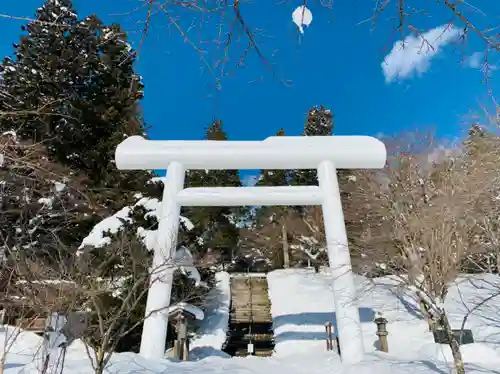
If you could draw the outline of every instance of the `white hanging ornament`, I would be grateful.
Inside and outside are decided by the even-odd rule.
[[[293,22],[297,25],[298,28],[300,33],[304,34],[304,30],[303,27],[304,25],[308,27],[311,24],[312,20],[312,14],[310,10],[305,6],[298,6],[294,11],[292,14],[292,18]]]

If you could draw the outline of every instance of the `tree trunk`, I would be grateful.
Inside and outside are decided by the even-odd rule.
[[[424,301],[422,300],[420,300],[419,304],[421,312],[424,317],[424,318],[428,324],[429,331],[433,331],[434,329],[434,322],[432,318]]]
[[[283,220],[282,225],[282,238],[283,250],[284,268],[288,268],[290,267],[289,248],[289,247],[286,224]]]
[[[4,374],[6,359],[6,352],[2,352],[0,360],[0,374]],[[4,349],[6,349],[5,346]]]
[[[441,316],[440,321],[441,326],[446,333],[451,350],[457,374],[465,374],[464,364],[461,352],[459,343],[456,338],[455,338],[445,310],[443,308]]]
[[[104,370],[104,363],[102,362],[97,362],[96,365],[95,370],[95,374],[103,374]]]
[[[103,374],[104,370],[105,363],[104,362],[104,356],[105,352],[103,347],[102,346],[98,348],[97,357],[95,368],[95,374]]]

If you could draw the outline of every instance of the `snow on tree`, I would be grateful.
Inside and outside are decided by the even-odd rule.
[[[308,8],[304,5],[300,6],[299,6],[293,11],[292,15],[292,19],[295,24],[296,24],[301,34],[304,34],[303,26],[305,26],[309,27],[312,22],[313,17],[311,12],[309,8]]]
[[[385,169],[356,174],[356,188],[351,192],[361,219],[363,219],[363,230],[357,232],[354,239],[364,249],[367,260],[386,272],[390,272],[420,305],[422,313],[429,321],[429,329],[442,329],[450,337],[450,346],[458,373],[465,373],[459,345],[455,337],[451,336],[451,327],[444,304],[448,290],[463,269],[464,261],[468,260],[485,246],[495,252],[498,242],[498,218],[499,206],[492,198],[498,190],[498,172],[496,167],[499,157],[498,136],[490,138],[479,136],[471,151],[466,147],[457,146],[437,152],[431,135],[410,134],[406,138],[403,134],[394,139],[394,149],[389,149],[390,158]],[[493,216],[495,223],[492,227],[488,223]]]
[[[80,240],[83,233],[94,225],[98,216],[87,198],[82,192],[87,181],[84,175],[54,162],[50,161],[43,146],[20,142],[10,132],[0,136],[0,148],[3,154],[4,161],[0,167],[0,208],[2,212],[0,216],[0,229],[2,254],[12,251],[23,251],[35,254],[41,259],[52,261],[62,254],[61,242],[64,244],[66,255],[70,254],[72,244]]]
[[[84,172],[103,187],[115,186],[122,183],[125,175],[132,176],[126,183],[130,184],[141,173],[123,173],[117,171],[113,161],[114,148],[126,136],[144,133],[144,127],[138,104],[143,95],[143,86],[138,75],[134,71],[135,53],[130,50],[126,35],[118,25],[106,26],[94,15],[79,21],[70,1],[48,1],[36,11],[35,21],[22,28],[27,32],[18,45],[14,43],[15,59],[6,58],[0,67],[4,80],[2,94],[7,99],[0,101],[0,110],[10,114],[0,117],[0,131],[16,130],[22,140],[43,143],[52,159]],[[139,180],[138,185],[143,184],[144,180]]]
[[[56,87],[61,81],[65,81],[67,59],[68,55],[65,55],[67,34],[78,20],[70,1],[58,1],[48,0],[36,11],[35,20],[20,28],[27,33],[21,39],[20,44],[14,44],[15,52],[15,61],[7,57],[0,68],[4,82],[4,99],[0,104],[0,109],[13,114],[0,118],[0,131],[16,130],[23,139],[31,138],[35,142],[42,140],[47,130],[48,120],[52,111],[52,105],[64,97],[55,97],[62,92]],[[43,116],[33,114],[43,108]]]
[[[3,79],[0,104],[0,133],[8,134],[15,133],[17,144],[9,143],[10,159],[3,169],[5,183],[2,190],[4,208],[8,209],[10,221],[17,224],[5,226],[4,238],[11,243],[15,239],[20,246],[52,248],[39,237],[45,231],[45,239],[52,237],[52,242],[62,241],[68,249],[74,248],[99,217],[109,214],[108,209],[127,204],[145,184],[151,173],[118,171],[114,164],[114,149],[125,136],[144,132],[137,101],[141,97],[142,85],[133,69],[134,59],[125,43],[126,36],[117,25],[106,27],[94,15],[79,21],[71,2],[48,0],[36,11],[35,20],[22,28],[26,33],[18,44],[14,44],[14,59],[6,58],[0,67]],[[67,189],[52,191],[54,185],[51,180],[69,185]],[[21,209],[9,209],[10,204],[20,198]],[[102,43],[111,28],[116,36]],[[23,158],[33,161],[29,166]],[[19,235],[26,238],[19,241]],[[22,168],[18,161],[24,162]]]
[[[156,239],[158,224],[157,220],[161,210],[161,201],[156,198],[143,197],[142,194],[136,194],[137,202],[133,205],[124,207],[114,214],[104,219],[94,226],[88,235],[82,240],[77,254],[81,255],[85,252],[91,249],[101,249],[105,257],[106,246],[110,245],[116,237],[118,233],[123,231],[130,227],[134,227],[136,236],[142,243],[148,251],[153,251]],[[191,252],[186,247],[182,246],[176,252],[174,260],[183,274],[194,280],[197,285],[201,282],[201,277],[195,266]],[[190,231],[194,229],[193,223],[185,217],[180,216],[180,227],[183,232]],[[155,179],[154,183],[162,182],[162,179]],[[119,268],[123,264],[117,264]]]

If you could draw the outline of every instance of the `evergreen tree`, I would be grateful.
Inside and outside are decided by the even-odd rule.
[[[101,211],[97,211],[84,192],[88,180],[81,173],[48,160],[46,149],[40,145],[18,142],[14,133],[10,132],[0,136],[1,157],[5,159],[0,164],[0,223],[0,252],[8,255],[11,250],[23,251],[28,255],[35,255],[50,262],[61,260],[72,252],[85,234],[89,232],[99,219]]]
[[[334,126],[333,119],[333,115],[331,110],[326,108],[322,104],[319,108],[316,106],[312,107],[308,112],[306,123],[302,135],[305,136],[328,136],[333,135]],[[318,185],[317,174],[317,170],[295,170],[290,173],[292,174],[291,179],[293,185]],[[340,189],[344,200],[348,200],[347,190],[342,186],[346,186],[349,181],[350,172],[348,170],[338,169],[338,176]]]
[[[282,239],[277,242],[277,248],[270,252],[272,255],[271,262],[274,268],[289,267],[288,241],[289,237],[287,226],[286,218],[290,208],[285,206],[262,206],[256,208],[255,215],[254,228],[259,231],[267,228],[267,234]],[[287,170],[261,170],[261,176],[256,186],[286,186],[290,184],[290,172]],[[285,136],[285,132],[282,127],[276,134],[276,136]]]
[[[5,58],[0,67],[2,78],[0,109],[10,114],[0,116],[0,133],[8,134],[1,139],[4,152],[10,156],[7,163],[3,163],[0,173],[4,184],[0,192],[1,210],[6,213],[1,218],[10,224],[1,224],[0,231],[4,246],[36,253],[47,259],[56,259],[62,248],[71,248],[96,221],[95,210],[83,190],[88,182],[86,176],[77,170],[65,167],[48,159],[48,144],[36,143],[47,137],[56,103],[61,103],[70,96],[70,90],[62,89],[65,78],[64,68],[67,36],[77,23],[77,16],[69,1],[57,1],[49,0],[36,11],[35,20],[21,29],[27,33],[18,44],[14,44],[15,59]]]
[[[3,75],[4,83],[4,98],[0,104],[1,109],[13,115],[3,117],[0,123],[0,129],[5,131],[15,129],[20,137],[24,140],[30,138],[36,143],[47,137],[55,104],[67,98],[60,95],[61,91],[58,86],[68,80],[65,67],[68,62],[68,57],[66,47],[67,33],[77,24],[77,16],[69,0],[48,0],[36,11],[35,20],[20,28],[27,33],[21,39],[20,44],[13,44],[15,51],[15,62],[7,57],[0,69]]]
[[[314,106],[308,112],[307,118],[302,135],[305,136],[328,136],[333,135],[334,125],[332,111],[321,104],[321,107]],[[352,178],[350,178],[351,172],[345,169],[338,169],[337,174],[344,212],[344,216],[348,233],[359,223],[353,211],[351,196],[349,191],[352,187]],[[292,185],[318,185],[317,170],[293,170],[291,174]],[[296,207],[294,210],[299,213],[305,215],[310,213],[308,207]]]
[[[261,170],[261,176],[256,185],[259,186],[284,186],[289,184],[290,175],[289,177],[289,171],[285,170]],[[285,136],[285,132],[282,127],[276,134],[276,136]]]
[[[271,170],[263,169],[260,173],[260,177],[256,185],[257,186],[286,186],[290,184],[290,172],[286,170]],[[260,221],[262,217],[267,217],[274,216],[278,223],[283,212],[287,209],[285,207],[265,206],[261,207],[257,207],[255,211],[255,215],[256,223]],[[285,136],[285,132],[282,127],[276,134],[276,136]]]
[[[237,224],[242,214],[242,210],[234,207],[184,207],[183,214],[193,222],[195,229],[192,233],[197,239],[197,243],[190,243],[197,247],[198,257],[202,257],[209,248],[218,252],[219,256],[228,260],[232,252],[237,246],[239,235],[239,231]],[[192,170],[187,172],[186,179],[186,185],[189,187],[214,187],[218,186],[233,187],[238,187],[242,185],[237,170]],[[221,120],[216,120],[206,129],[205,140],[228,140],[227,135],[223,129]]]
[[[89,187],[92,193],[100,193],[109,188],[139,186],[145,182],[144,173],[128,173],[118,172],[114,164],[114,149],[126,136],[144,133],[143,121],[139,111],[138,102],[142,97],[143,86],[133,68],[135,55],[118,25],[106,26],[95,16],[90,16],[79,22],[70,1],[47,0],[45,4],[37,10],[36,19],[23,28],[27,33],[15,47],[15,60],[6,59],[0,69],[4,77],[4,95],[7,99],[0,101],[0,109],[13,114],[0,118],[0,130],[6,131],[14,128],[22,141],[43,142],[53,160],[85,172],[93,182]],[[108,204],[115,198],[106,198]]]
[[[2,78],[0,110],[9,113],[0,117],[0,134],[6,132],[15,134],[15,142],[9,145],[13,159],[28,157],[16,151],[25,148],[33,154],[39,155],[39,159],[30,165],[13,162],[6,164],[1,172],[6,183],[2,189],[2,203],[13,225],[2,225],[2,237],[10,243],[29,248],[42,248],[48,253],[57,246],[75,250],[97,219],[133,201],[133,195],[142,191],[151,174],[147,172],[119,172],[114,164],[114,152],[117,145],[128,135],[143,133],[144,129],[138,103],[142,96],[143,85],[133,69],[134,55],[118,25],[104,26],[95,15],[80,21],[69,0],[48,0],[36,11],[35,20],[22,28],[26,33],[18,44],[14,44],[15,58],[6,58],[0,66]],[[54,191],[54,183],[67,185],[63,191]],[[20,199],[23,194],[30,197]]]
[[[322,104],[319,108],[316,106],[312,107],[308,112],[307,118],[302,135],[305,136],[325,136],[332,135],[333,129],[333,116],[331,110],[325,108]],[[292,174],[292,184],[297,185],[318,185],[316,170],[295,170]]]

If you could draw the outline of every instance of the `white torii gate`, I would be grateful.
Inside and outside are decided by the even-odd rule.
[[[386,161],[386,148],[382,142],[372,137],[362,136],[322,136],[270,137],[262,141],[158,141],[146,140],[139,136],[131,136],[117,146],[115,158],[118,169],[125,170],[152,169],[167,169],[154,254],[150,287],[148,294],[140,351],[141,356],[159,359],[164,357],[168,320],[167,308],[170,304],[172,282],[174,270],[173,257],[176,247],[181,206],[304,205],[322,205],[329,262],[333,275],[333,293],[339,339],[343,362],[356,363],[362,359],[364,352],[362,334],[351,267],[351,263],[337,177],[336,168],[347,169],[363,168],[370,169],[383,168]],[[241,187],[222,187],[184,188],[185,172],[189,169],[317,169],[319,186]]]

